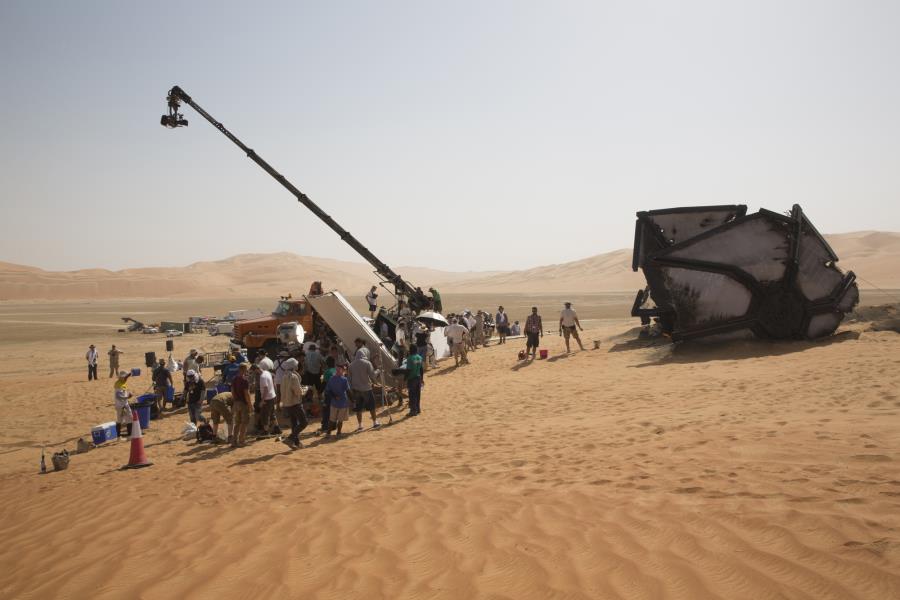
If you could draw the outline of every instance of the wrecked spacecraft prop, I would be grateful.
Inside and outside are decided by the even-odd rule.
[[[646,325],[655,316],[662,331],[676,341],[723,334],[751,334],[760,338],[789,339],[814,339],[833,334],[843,318],[860,300],[854,272],[843,273],[836,265],[838,257],[796,204],[788,216],[763,209],[748,216],[745,204],[677,208],[637,212],[632,269],[642,269],[648,285],[638,292],[631,312]]]

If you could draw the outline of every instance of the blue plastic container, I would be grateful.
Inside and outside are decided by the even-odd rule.
[[[141,369],[139,368],[132,368],[131,371],[131,375],[134,377],[140,376],[141,372]]]
[[[214,397],[219,393],[217,389],[207,389],[206,392],[206,397],[207,401],[211,400]]]
[[[165,393],[166,395],[166,401],[172,403],[174,403],[174,399],[175,389],[173,386],[168,386]]]
[[[93,427],[91,431],[92,439],[93,443],[98,446],[109,441],[115,440],[117,436],[117,428],[115,422],[109,422]]]
[[[226,392],[230,391],[230,386],[227,384],[218,384],[216,388],[216,392],[219,393]]]
[[[132,405],[132,407],[137,413],[140,424],[142,430],[149,429],[150,423],[151,406],[152,402],[142,402]]]

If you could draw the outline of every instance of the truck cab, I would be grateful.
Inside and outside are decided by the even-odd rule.
[[[312,332],[314,319],[313,310],[305,298],[294,299],[290,295],[281,297],[272,313],[268,316],[235,322],[232,340],[234,344],[247,348],[248,354],[251,358],[261,349],[265,349],[268,354],[275,355],[279,349],[278,328],[282,323],[295,322],[301,325],[306,332]]]

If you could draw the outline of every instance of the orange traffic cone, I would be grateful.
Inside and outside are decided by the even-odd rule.
[[[138,468],[150,466],[153,464],[147,460],[143,444],[142,435],[139,418],[137,412],[133,410],[133,420],[129,463],[122,468],[125,469]]]

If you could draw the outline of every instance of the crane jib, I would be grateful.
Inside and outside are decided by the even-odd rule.
[[[170,89],[168,99],[169,114],[162,117],[162,124],[170,129],[189,124],[178,111],[181,101],[189,105],[243,151],[252,160],[290,192],[305,206],[338,234],[340,238],[371,264],[379,275],[396,287],[395,292],[406,297],[411,308],[415,311],[424,310],[429,302],[423,292],[415,288],[381,261],[370,251],[311,200],[308,196],[296,188],[288,179],[273,168],[252,149],[247,147],[223,125],[192,100],[191,96],[186,93],[177,85]]]

